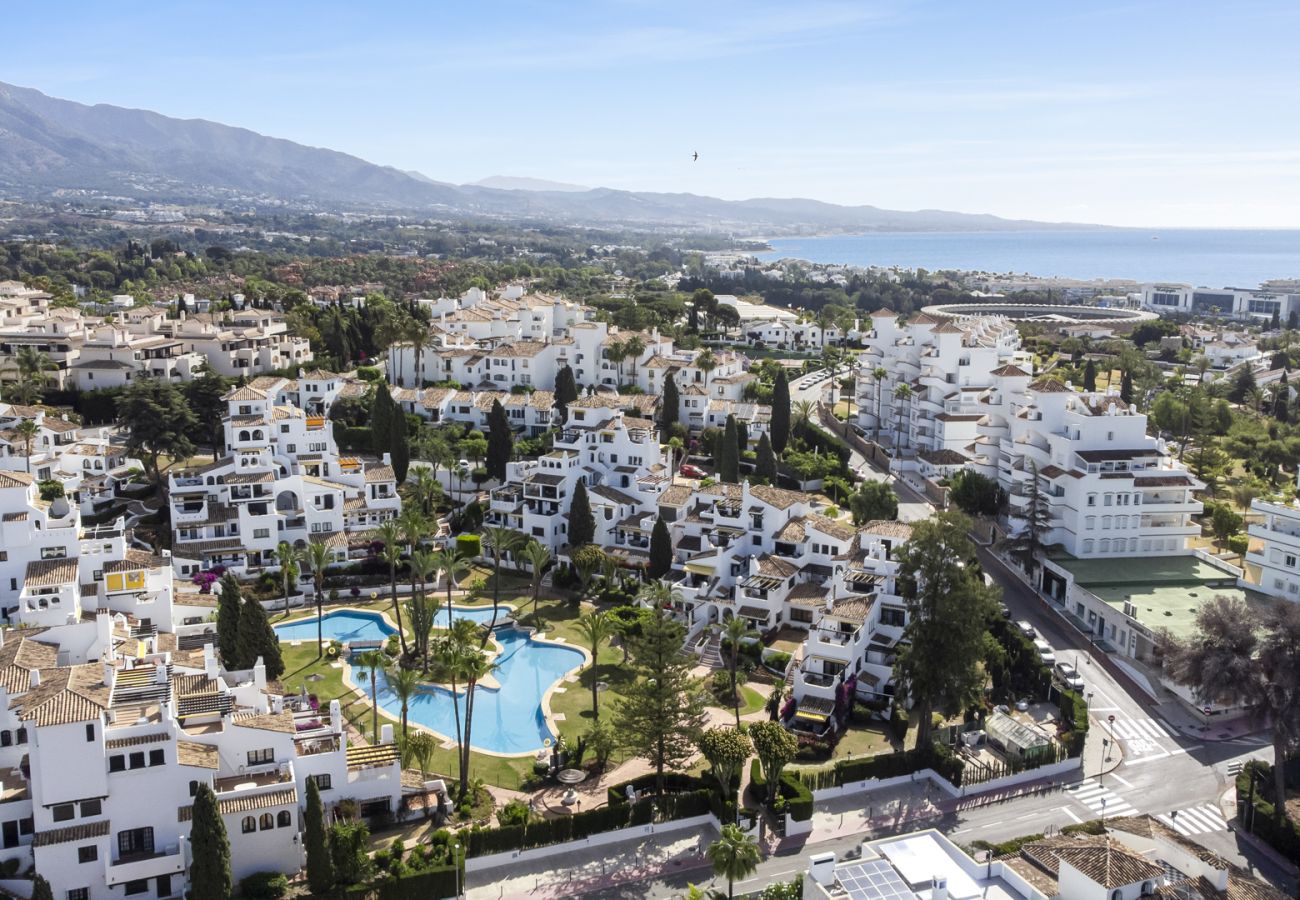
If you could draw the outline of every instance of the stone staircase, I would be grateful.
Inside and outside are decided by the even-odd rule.
[[[710,632],[709,638],[700,655],[701,664],[713,669],[721,669],[725,667],[721,652],[720,632],[715,629]]]

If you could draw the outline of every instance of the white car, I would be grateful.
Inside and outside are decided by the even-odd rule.
[[[1055,656],[1052,647],[1045,641],[1041,639],[1035,639],[1034,645],[1039,654],[1041,661],[1046,665],[1053,665],[1055,662]]]
[[[1055,671],[1063,683],[1070,689],[1077,691],[1082,691],[1084,687],[1084,681],[1074,666],[1069,663],[1063,661],[1057,663],[1055,667]]]
[[[1015,624],[1022,634],[1031,639],[1035,639],[1037,635],[1036,631],[1032,625],[1026,620],[1018,620]]]

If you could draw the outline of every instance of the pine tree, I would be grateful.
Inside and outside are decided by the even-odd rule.
[[[721,457],[718,463],[718,474],[721,481],[735,483],[739,481],[738,437],[737,423],[733,415],[728,415],[721,445]]]
[[[229,669],[241,668],[239,650],[241,600],[238,583],[233,574],[228,572],[222,578],[220,582],[217,616],[217,647],[223,664]]]
[[[784,452],[788,442],[790,430],[790,420],[791,404],[789,388],[785,369],[778,371],[773,390],[771,417],[770,421],[771,445],[775,453],[780,454]]]
[[[190,878],[191,888],[188,896],[193,900],[230,900],[233,886],[230,864],[230,848],[228,838],[215,795],[207,784],[201,782],[194,797],[190,838],[191,855]]]
[[[378,382],[376,386],[370,409],[371,447],[374,454],[380,457],[391,449],[392,426],[395,405],[386,382]]]
[[[312,894],[316,896],[326,896],[335,883],[331,855],[328,849],[323,807],[318,786],[314,778],[308,778],[304,841],[306,856],[306,868],[308,884]]]
[[[395,409],[392,424],[390,442],[390,459],[398,485],[404,484],[409,470],[410,456],[410,447],[407,416],[399,409]]]
[[[652,530],[649,552],[649,561],[647,571],[649,578],[657,580],[666,576],[671,569],[673,556],[670,532],[664,519],[660,516],[656,520]]]
[[[1251,366],[1247,364],[1242,367],[1234,379],[1228,395],[1229,399],[1238,404],[1246,403],[1257,388],[1257,383]]]
[[[756,462],[755,475],[769,484],[775,484],[777,479],[777,462],[767,432],[763,432],[760,437],[756,453]]]
[[[1120,389],[1120,398],[1126,404],[1131,404],[1133,401],[1133,385],[1132,376],[1130,372],[1126,370],[1122,373]]]
[[[247,599],[240,608],[238,641],[239,669],[253,668],[260,656],[265,667],[266,677],[269,681],[278,679],[284,669],[279,642],[261,603],[255,599]]]
[[[1097,367],[1094,360],[1090,359],[1086,363],[1083,376],[1083,390],[1091,392],[1096,391]]]
[[[679,421],[680,405],[680,398],[674,375],[670,372],[666,375],[663,385],[662,392],[660,425],[663,438],[667,439],[671,426]]]
[[[568,519],[568,531],[570,548],[575,550],[581,546],[592,543],[594,539],[595,521],[590,506],[587,490],[585,484],[582,480],[578,479],[570,505]]]
[[[556,375],[553,402],[560,415],[561,421],[567,421],[567,405],[578,398],[578,390],[574,374],[570,366],[564,365]]]
[[[490,476],[503,483],[506,479],[506,469],[510,458],[513,441],[506,412],[499,400],[494,400],[488,416],[488,445],[486,461],[486,467]]]

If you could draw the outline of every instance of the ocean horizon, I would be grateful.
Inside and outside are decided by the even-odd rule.
[[[1086,280],[1131,280],[1139,283],[1168,282],[1215,288],[1231,287],[1254,288],[1269,280],[1300,279],[1300,229],[1118,229],[973,232],[880,232],[769,239],[772,250],[755,254],[760,260],[799,259],[814,263],[953,270]]]

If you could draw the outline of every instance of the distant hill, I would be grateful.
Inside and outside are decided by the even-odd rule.
[[[806,199],[758,199],[730,202],[706,196],[593,188],[529,178],[494,176],[473,185],[453,185],[328,149],[311,147],[204,120],[172,118],[148,111],[99,104],[91,106],[49,97],[39,91],[0,83],[0,195],[46,197],[55,189],[89,190],[134,199],[252,203],[267,201],[315,208],[390,211],[458,216],[490,216],[578,224],[625,225],[779,233],[799,231],[844,232],[875,230],[990,230],[1063,227],[1052,224],[933,210],[903,213],[869,206],[848,207]]]

